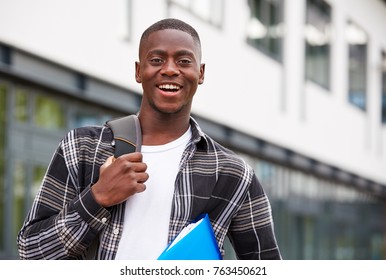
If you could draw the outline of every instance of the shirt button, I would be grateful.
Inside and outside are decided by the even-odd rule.
[[[105,216],[104,218],[102,218],[101,222],[104,223],[106,223],[107,219]]]
[[[113,234],[116,235],[120,234],[119,233],[119,229],[117,228],[113,230]]]

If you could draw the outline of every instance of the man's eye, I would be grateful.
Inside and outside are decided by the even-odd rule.
[[[151,61],[149,62],[153,63],[158,64],[163,62],[163,60],[159,58],[154,58],[149,60]]]
[[[193,62],[191,60],[187,59],[183,59],[179,60],[179,63],[182,64],[190,64]]]

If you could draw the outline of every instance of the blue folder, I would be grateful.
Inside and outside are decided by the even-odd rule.
[[[208,215],[204,214],[198,218],[196,222],[187,226],[188,228],[183,230],[168,246],[159,257],[158,260],[221,260],[222,258],[210,221]]]

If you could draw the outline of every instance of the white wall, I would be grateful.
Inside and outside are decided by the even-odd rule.
[[[331,93],[312,83],[304,81],[304,39],[303,29],[305,4],[303,0],[288,0],[285,11],[286,33],[283,64],[276,62],[246,44],[244,35],[249,14],[247,1],[226,0],[224,25],[220,30],[174,6],[169,15],[183,19],[192,24],[200,32],[203,48],[203,60],[206,64],[206,79],[195,97],[194,112],[206,117],[322,161],[379,182],[386,184],[386,128],[380,124],[380,51],[386,49],[386,5],[378,0],[330,0],[334,28],[332,50],[332,76]],[[166,1],[132,0],[132,27],[128,28],[127,0],[0,0],[0,42],[7,43],[86,73],[132,89],[140,91],[140,86],[134,81],[134,62],[137,58],[138,40],[143,30],[153,22],[167,16]],[[345,40],[345,27],[348,19],[352,19],[368,33],[370,39],[369,48],[369,62],[368,95],[369,111],[365,113],[350,105],[347,100],[347,46]],[[127,38],[130,29],[132,38]]]
[[[134,71],[134,61],[137,57],[136,46],[126,39],[126,0],[107,1],[103,0],[57,0],[53,1],[47,0],[0,0],[0,40],[4,43],[8,43],[57,62],[125,86],[130,86],[129,82],[133,83]]]

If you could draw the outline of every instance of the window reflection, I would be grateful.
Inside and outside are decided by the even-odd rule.
[[[368,40],[367,35],[360,27],[350,21],[347,26],[347,32],[346,34],[348,43],[349,53],[349,67],[348,71],[349,79],[349,99],[350,103],[354,105],[363,110],[366,110],[366,86],[367,76],[367,46]]]
[[[19,122],[24,123],[28,122],[29,117],[28,102],[28,94],[26,90],[19,88],[17,88],[15,92],[15,104],[14,115],[15,119]]]
[[[34,120],[36,125],[41,128],[52,129],[64,129],[66,126],[66,121],[65,112],[59,101],[53,98],[42,95],[37,95],[35,99],[34,113]]]
[[[174,4],[181,7],[185,9],[194,15],[216,26],[221,26],[223,19],[223,4],[224,6],[223,0],[169,0],[169,4]]]
[[[70,125],[70,129],[78,128],[79,127],[100,125],[104,124],[107,120],[113,119],[112,115],[108,114],[104,114],[104,113],[100,114],[100,111],[96,111],[96,113],[89,111],[81,110],[80,108],[76,108],[72,114],[71,113]]]
[[[64,96],[59,97],[59,93],[46,91],[41,88],[12,81],[6,81],[0,80],[0,255],[10,258],[17,258],[16,237],[39,189],[52,155],[50,151],[38,151],[33,149],[35,141],[40,141],[38,147],[50,146],[55,147],[68,129],[88,125],[101,125],[107,120],[124,113],[109,110],[104,107],[98,106]],[[9,128],[16,139],[6,144],[6,132]],[[11,127],[7,126],[10,122],[6,120],[6,116],[11,116],[13,123],[18,124]],[[21,139],[30,139],[34,141],[23,141],[24,145],[18,145]],[[36,158],[37,153],[42,153],[42,157]],[[33,125],[33,135],[31,135],[31,125]],[[6,151],[11,157],[6,159]]]
[[[331,19],[331,7],[323,1],[311,0],[307,0],[306,17],[305,35],[306,43],[306,78],[313,81],[326,88],[329,88],[330,84],[330,53]]]
[[[283,0],[250,0],[248,2],[250,9],[250,17],[247,28],[247,42],[277,60],[281,61],[282,57],[282,40],[284,31],[283,14],[282,16],[283,4]]]
[[[46,166],[34,166],[33,171],[33,179],[32,186],[30,190],[30,193],[29,204],[33,204],[32,203],[40,187],[46,171]]]
[[[16,236],[22,225],[24,220],[26,211],[25,210],[25,194],[27,189],[26,186],[27,175],[25,162],[20,161],[15,161],[13,168],[13,199],[12,203],[13,207],[13,236]]]
[[[6,116],[7,92],[7,87],[3,84],[0,83],[0,250],[4,249],[5,222],[5,148],[6,150],[5,144]]]
[[[382,250],[386,244],[382,238],[386,222],[384,207],[382,201],[377,198],[361,192],[351,187],[340,183],[317,177],[310,174],[283,166],[267,161],[242,155],[254,169],[266,192],[272,205],[276,236],[284,259],[384,259],[386,251]]]

